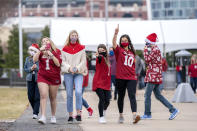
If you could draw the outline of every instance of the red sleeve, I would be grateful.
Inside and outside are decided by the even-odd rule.
[[[40,61],[43,55],[42,51],[39,56],[39,61]]]
[[[60,64],[62,63],[61,52],[58,48],[55,53],[55,51],[53,51],[53,55],[57,58]]]
[[[117,61],[118,54],[119,56],[119,51],[121,47],[120,48],[118,44],[117,46],[114,50],[114,47],[113,50]]]
[[[177,64],[176,69],[177,73],[179,70],[179,66]]]

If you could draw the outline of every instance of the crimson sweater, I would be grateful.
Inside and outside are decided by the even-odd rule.
[[[192,64],[189,66],[188,73],[190,77],[197,77],[197,62],[196,64]]]
[[[108,67],[104,59],[104,57],[102,57],[100,64],[98,58],[96,58],[96,71],[94,75],[93,82],[92,90],[94,91],[98,88],[100,88],[106,90],[110,90],[111,80],[111,72],[110,67]]]

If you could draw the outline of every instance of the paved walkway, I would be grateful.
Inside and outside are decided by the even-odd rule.
[[[47,105],[47,117],[48,115],[47,121],[48,123],[44,125],[39,124],[37,121],[37,120],[32,119],[32,110],[30,106],[25,111],[20,118],[17,119],[16,122],[13,123],[9,129],[9,131],[80,131],[82,130],[80,126],[76,124],[67,124],[68,115],[66,112],[66,101],[62,96],[62,91],[60,91],[58,92],[57,101],[57,110],[56,112],[57,124],[50,124],[50,118],[51,114],[50,109],[50,103],[48,100]]]
[[[168,111],[168,109],[163,106],[160,102],[156,100],[153,94],[152,95],[152,115],[153,119],[151,120],[142,120],[137,124],[135,125],[131,124],[132,117],[131,112],[130,106],[128,98],[128,97],[127,93],[125,97],[124,110],[124,114],[125,120],[124,124],[118,124],[117,122],[119,117],[118,112],[117,101],[111,100],[110,104],[106,113],[106,116],[107,124],[99,124],[98,121],[99,117],[98,112],[98,99],[97,95],[93,92],[84,92],[84,97],[94,109],[94,115],[91,119],[87,117],[87,112],[83,107],[83,112],[82,110],[83,116],[83,123],[80,125],[84,131],[197,131],[197,103],[174,103],[172,104],[180,110],[180,114],[173,120],[172,121],[168,120],[170,114]],[[138,114],[143,115],[144,109],[144,90],[139,90],[138,89],[137,94]],[[170,90],[172,91],[165,91],[162,93],[170,102],[173,97],[174,93],[174,91]]]
[[[88,102],[94,110],[93,117],[89,118],[86,109],[83,108],[82,113],[82,123],[78,125],[79,124],[65,124],[68,118],[68,114],[66,112],[66,94],[64,90],[58,93],[57,102],[58,100],[57,107],[57,115],[56,113],[57,120],[57,124],[50,124],[50,106],[48,101],[47,107],[48,124],[44,125],[40,125],[37,121],[32,119],[32,111],[30,107],[24,112],[22,116],[9,126],[9,131],[83,131],[113,131],[148,131],[146,130],[153,131],[197,131],[197,103],[173,103],[173,105],[179,109],[180,113],[177,118],[172,121],[168,120],[170,114],[167,109],[160,102],[155,99],[154,95],[152,95],[152,112],[153,120],[141,120],[137,125],[133,125],[131,120],[132,118],[130,106],[127,93],[125,97],[124,112],[125,121],[122,125],[117,123],[118,118],[118,114],[117,101],[114,100],[110,101],[110,104],[106,113],[107,124],[99,124],[98,121],[99,117],[98,112],[98,98],[95,92],[90,91],[84,92],[84,97]],[[144,90],[139,90],[141,91],[137,91],[137,96],[138,112],[141,116],[144,111]],[[174,91],[164,91],[163,93],[165,97],[169,100],[171,100],[174,94]]]

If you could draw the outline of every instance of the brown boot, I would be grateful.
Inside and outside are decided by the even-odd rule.
[[[133,124],[139,123],[137,122],[141,120],[141,119],[139,115],[137,115],[133,121]]]

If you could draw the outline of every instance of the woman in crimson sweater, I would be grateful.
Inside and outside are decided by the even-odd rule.
[[[197,60],[193,59],[191,61],[191,65],[189,66],[188,73],[190,77],[190,83],[192,88],[194,92],[195,93],[196,93],[197,85]]]
[[[97,49],[98,53],[97,51],[96,57],[97,55],[96,62],[96,71],[93,80],[93,91],[95,91],[99,98],[99,103],[98,105],[100,118],[99,121],[99,123],[106,123],[106,121],[104,117],[104,115],[110,102],[110,92],[111,80],[111,76],[110,65],[109,58],[106,46],[104,44],[100,44]]]

